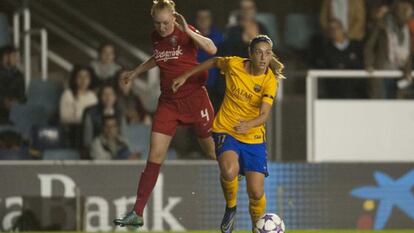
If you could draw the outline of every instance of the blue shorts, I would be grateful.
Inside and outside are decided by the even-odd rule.
[[[239,174],[243,175],[249,171],[263,173],[267,178],[268,174],[267,163],[267,158],[266,143],[254,144],[249,144],[241,142],[236,139],[230,135],[225,133],[213,133],[213,138],[215,143],[216,151],[217,158],[219,159],[222,154],[227,151],[234,151],[239,157]]]

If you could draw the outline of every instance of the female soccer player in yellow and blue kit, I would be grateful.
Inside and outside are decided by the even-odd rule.
[[[226,233],[232,232],[236,213],[236,205],[238,186],[238,174],[246,175],[247,189],[249,200],[249,207],[252,223],[265,213],[266,201],[264,190],[264,178],[268,175],[267,164],[267,157],[265,137],[265,123],[270,113],[272,105],[276,95],[279,78],[284,78],[281,72],[283,66],[274,56],[272,50],[273,43],[270,38],[264,35],[259,35],[252,40],[249,45],[249,59],[237,57],[215,57],[195,67],[173,81],[172,90],[176,91],[190,77],[194,74],[215,67],[219,68],[226,78],[226,88],[224,100],[214,121],[212,130],[216,148],[216,152],[221,174],[221,182],[226,204],[226,210],[221,225],[221,232]]]

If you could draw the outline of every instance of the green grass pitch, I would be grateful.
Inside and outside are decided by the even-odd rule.
[[[367,230],[287,230],[286,233],[414,233],[414,229],[410,229],[412,230],[383,230],[379,231]],[[185,233],[218,233],[221,231],[215,231],[211,230],[213,231],[185,231]],[[88,233],[86,232],[65,232],[62,231],[58,232],[47,232],[50,233]],[[251,233],[251,231],[234,231],[234,233]],[[139,232],[142,233],[163,233],[161,232]],[[137,232],[135,231],[129,231],[132,232]],[[171,233],[175,233],[173,232],[168,232]],[[178,233],[182,233],[180,232],[175,232]]]

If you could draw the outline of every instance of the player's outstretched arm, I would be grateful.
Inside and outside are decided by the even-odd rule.
[[[270,114],[271,108],[272,105],[268,103],[264,102],[263,102],[261,106],[260,112],[259,116],[251,120],[247,121],[242,121],[235,126],[234,129],[235,129],[237,133],[241,133],[241,134],[249,132],[248,131],[248,130],[254,127],[264,124],[267,120]]]
[[[216,67],[217,59],[218,58],[214,57],[196,66],[192,69],[186,72],[175,79],[173,80],[172,85],[172,89],[174,93],[177,92],[180,87],[185,83],[188,78],[200,72],[211,69],[211,68]]]
[[[136,77],[143,73],[144,73],[153,68],[157,66],[156,63],[154,55],[151,56],[151,57],[144,62],[137,66],[133,71],[135,76],[133,77]]]
[[[217,48],[211,39],[205,37],[200,34],[195,32],[189,28],[184,16],[183,16],[177,12],[174,13],[174,14],[176,18],[176,23],[179,28],[190,36],[197,46],[206,52],[211,55],[213,55],[217,52]]]
[[[127,72],[122,79],[123,84],[124,83],[127,83],[131,81],[133,78],[137,77],[143,73],[157,66],[155,60],[154,55],[152,56],[144,62],[139,65],[131,71]]]

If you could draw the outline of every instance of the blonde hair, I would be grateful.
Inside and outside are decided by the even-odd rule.
[[[153,16],[157,10],[168,9],[172,12],[175,12],[175,2],[172,0],[153,0],[153,5],[151,9],[151,15]]]
[[[276,70],[274,70],[278,79],[286,79],[286,78],[283,73],[283,69],[285,68],[284,64],[280,62],[280,61],[274,54],[275,64],[276,67],[273,68]]]

